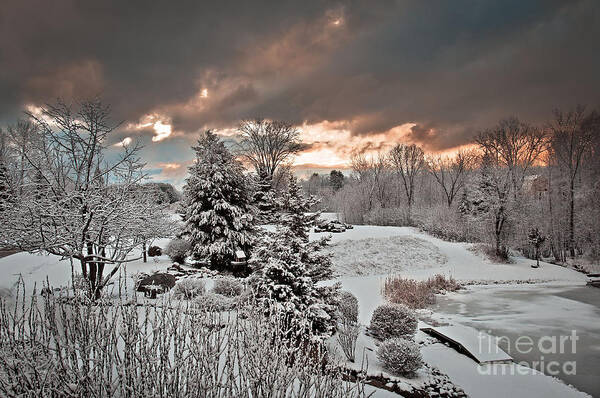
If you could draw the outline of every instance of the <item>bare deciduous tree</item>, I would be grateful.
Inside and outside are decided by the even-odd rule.
[[[375,156],[368,157],[363,153],[354,153],[351,159],[351,167],[361,183],[366,184],[367,190],[366,194],[368,202],[367,211],[372,210],[375,198],[379,205],[385,207],[385,200],[388,187],[385,181],[385,176],[389,169],[389,165],[386,156],[380,153]]]
[[[27,167],[33,170],[34,176],[31,182],[23,184],[22,191],[11,210],[2,214],[5,236],[12,245],[33,252],[45,252],[80,262],[82,274],[89,284],[89,293],[92,298],[98,298],[102,290],[122,264],[132,260],[128,255],[145,240],[161,234],[161,226],[170,224],[153,196],[138,184],[145,176],[138,156],[139,146],[124,147],[121,157],[111,162],[104,161],[103,155],[106,139],[119,124],[111,124],[109,107],[96,100],[81,103],[77,110],[63,102],[43,108],[40,115],[28,114],[41,135],[35,158],[26,152],[22,153]],[[104,267],[112,264],[112,270],[105,275]]]
[[[586,116],[584,106],[579,106],[574,110],[565,113],[559,110],[554,110],[554,121],[549,125],[550,133],[550,160],[555,162],[561,172],[566,176],[569,194],[569,213],[568,250],[573,258],[575,255],[575,205],[576,181],[580,173],[582,163],[587,152],[591,151],[594,134],[597,133],[597,123],[598,115],[595,111]]]
[[[264,119],[244,120],[239,127],[239,131],[242,135],[242,139],[240,143],[240,151],[243,158],[251,164],[255,169],[258,175],[272,180],[275,173],[278,167],[286,162],[301,149],[299,131],[289,123],[281,121],[272,121]]]
[[[546,135],[543,130],[522,122],[513,117],[500,121],[497,126],[478,135],[475,140],[482,150],[497,161],[499,165],[507,167],[510,173],[513,192],[515,199],[520,192],[527,172],[540,157],[546,148]]]
[[[412,206],[414,202],[414,192],[416,176],[423,170],[424,163],[424,151],[418,146],[414,144],[409,145],[401,144],[397,144],[390,152],[389,157],[393,168],[400,177],[405,190],[408,203],[409,213],[409,218],[412,213]]]
[[[433,156],[427,158],[426,162],[428,170],[442,189],[446,198],[448,207],[451,207],[457,195],[464,186],[468,171],[472,169],[475,157],[473,151],[461,150],[453,157]]]

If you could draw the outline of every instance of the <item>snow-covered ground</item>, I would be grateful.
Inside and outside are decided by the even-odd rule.
[[[415,228],[366,226],[355,226],[355,228],[332,236],[336,256],[334,260],[343,288],[355,294],[359,301],[359,321],[366,326],[374,309],[384,301],[381,292],[381,285],[387,275],[397,274],[416,279],[425,279],[436,274],[451,276],[460,281],[486,283],[544,282],[543,288],[558,286],[584,286],[586,279],[584,275],[563,267],[545,263],[538,269],[531,268],[532,261],[524,258],[515,258],[513,264],[494,264],[470,250],[471,244],[446,242],[421,232]],[[562,384],[555,379],[538,373],[525,375],[495,377],[480,375],[475,361],[439,343],[423,348],[423,354],[426,361],[449,375],[451,380],[473,397],[488,397],[495,396],[560,397],[579,396],[579,392]],[[0,291],[2,295],[10,294],[21,275],[29,289],[35,284],[39,287],[47,281],[54,287],[70,285],[71,271],[69,260],[61,260],[54,256],[34,255],[26,253],[19,253],[0,259]],[[547,322],[551,322],[549,310],[557,311],[562,319],[555,322],[596,322],[584,308],[561,308],[559,301],[531,300],[528,310],[522,316],[492,317],[490,323],[501,322],[520,331],[536,325],[531,322],[545,312]],[[165,255],[155,260],[151,258],[144,264],[140,260],[128,263],[126,267],[128,284],[133,285],[132,274],[164,269],[171,263]],[[474,292],[473,299],[484,301],[489,298],[484,287],[471,287],[464,293],[455,293],[467,297]],[[474,320],[466,314],[463,318],[459,315],[446,321],[466,323]],[[154,243],[164,248],[167,240]],[[313,239],[324,234],[310,233]],[[369,366],[376,366],[373,358]],[[544,294],[542,288],[537,293]],[[484,320],[485,316],[481,315],[479,319]],[[512,310],[506,309],[508,315]],[[76,273],[79,267],[75,264]],[[330,219],[335,217],[326,215]]]
[[[554,281],[584,284],[586,280],[585,275],[563,267],[543,262],[539,269],[531,268],[534,261],[520,257],[514,258],[514,264],[495,264],[468,249],[472,247],[472,244],[456,242],[447,242],[424,233],[415,228],[407,227],[375,226],[356,226],[347,232],[331,234],[331,241],[333,245],[339,243],[345,248],[354,248],[354,254],[348,255],[351,262],[353,257],[357,260],[346,265],[351,271],[350,275],[356,275],[356,270],[360,269],[361,275],[372,275],[370,262],[363,260],[368,257],[368,252],[372,249],[359,241],[366,239],[386,253],[379,253],[378,256],[388,256],[393,259],[397,251],[405,251],[404,245],[410,245],[412,249],[421,252],[411,253],[411,257],[419,259],[415,262],[400,262],[391,264],[389,273],[398,273],[405,276],[417,279],[425,279],[437,273],[446,275],[462,281],[492,282],[537,281]],[[427,267],[423,267],[425,260],[432,251],[436,254]],[[414,239],[432,244],[414,245]],[[322,236],[327,233],[311,233],[311,238]],[[440,262],[440,254],[446,258],[446,262]],[[349,240],[358,241],[350,244],[344,241]],[[359,248],[363,253],[358,252]]]
[[[446,258],[435,245],[423,239],[411,236],[393,236],[386,238],[366,238],[358,240],[343,240],[332,245],[333,257],[332,261],[335,275],[342,276],[380,275],[397,272],[406,269],[426,269],[438,267],[446,262]],[[394,250],[389,250],[392,246]]]

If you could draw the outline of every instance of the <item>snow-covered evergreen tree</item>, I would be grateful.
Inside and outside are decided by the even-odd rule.
[[[266,173],[262,172],[255,176],[254,187],[254,192],[252,196],[252,204],[257,208],[256,219],[257,224],[271,224],[275,222],[277,217],[277,206],[271,180]]]
[[[331,276],[331,257],[322,251],[328,245],[329,237],[310,242],[307,236],[318,215],[305,213],[315,201],[313,197],[305,198],[294,177],[290,177],[287,191],[282,195],[281,206],[284,211],[275,232],[265,232],[261,238],[250,261],[254,274],[251,280],[256,292],[260,297],[269,298],[277,302],[279,308],[293,317],[306,316],[312,322],[312,326],[317,333],[330,334],[334,329],[335,295],[339,287],[318,287],[315,283]]]
[[[244,175],[242,166],[213,132],[207,131],[199,138],[197,146],[193,147],[196,153],[196,163],[189,169],[190,175],[185,182],[182,215],[184,226],[181,236],[191,243],[191,255],[197,258],[209,260],[213,267],[227,269],[235,255],[235,251],[240,249],[250,251],[254,233],[252,208],[248,191],[249,183]]]
[[[7,168],[0,159],[0,211],[3,211],[10,204],[12,196],[9,178],[9,173]]]

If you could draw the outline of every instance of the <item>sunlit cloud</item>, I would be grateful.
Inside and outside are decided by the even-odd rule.
[[[115,144],[113,144],[113,146],[120,147],[125,147],[131,144],[132,140],[132,138],[130,137],[125,137],[123,140]]]
[[[152,142],[158,142],[165,139],[170,136],[171,136],[173,132],[170,118],[159,114],[154,113],[146,115],[141,118],[139,123],[131,123],[127,125],[127,128],[131,130],[142,130],[150,128],[154,129],[154,135],[152,138]]]
[[[351,130],[353,122],[340,121],[334,122],[324,121],[316,124],[304,124],[299,127],[302,140],[309,145],[309,149],[299,154],[295,159],[294,165],[313,164],[329,167],[349,166],[352,154],[356,153],[375,154],[381,151],[386,151],[399,142],[407,142],[414,123],[406,123],[395,127],[385,132],[367,135],[354,135]]]

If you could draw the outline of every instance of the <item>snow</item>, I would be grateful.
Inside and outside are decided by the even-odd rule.
[[[452,326],[431,327],[421,328],[421,330],[440,336],[445,340],[449,340],[453,343],[458,344],[472,356],[477,360],[479,364],[502,362],[512,362],[512,358],[497,345],[493,337],[486,333],[478,331],[473,328],[461,325],[450,325]]]
[[[448,260],[435,245],[422,239],[410,236],[394,236],[387,238],[369,238],[357,240],[344,240],[332,245],[333,258],[332,263],[335,275],[351,276],[366,275],[379,275],[397,272],[407,269],[425,269],[440,266]],[[395,248],[390,251],[390,247]]]

